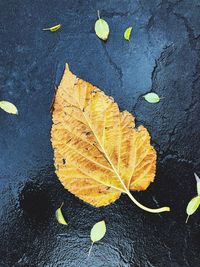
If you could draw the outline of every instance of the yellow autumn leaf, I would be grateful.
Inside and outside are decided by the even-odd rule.
[[[158,212],[169,211],[168,207],[156,209],[149,209],[138,202],[131,194],[129,190],[145,190],[154,179],[156,167],[156,152],[150,143],[150,136],[146,128],[142,126],[135,128],[134,118],[128,111],[120,112],[118,105],[114,102],[113,98],[105,95],[103,91],[89,83],[75,76],[66,65],[66,68],[55,97],[51,135],[51,139],[54,152],[54,157],[56,173],[64,187],[81,199],[97,207],[107,205],[118,199],[122,193],[126,193],[137,206],[150,212]]]

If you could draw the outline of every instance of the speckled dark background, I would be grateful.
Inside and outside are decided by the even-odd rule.
[[[196,0],[169,1],[151,0],[56,0],[0,0],[0,98],[13,102],[19,108],[19,116],[12,116],[0,110],[0,211],[1,217],[0,226],[0,267],[32,266],[103,267],[200,267],[200,211],[191,217],[187,226],[185,222],[185,209],[188,201],[197,193],[193,171],[200,175],[200,1]],[[77,199],[63,188],[54,174],[53,155],[50,140],[51,117],[49,110],[55,87],[59,82],[64,68],[65,62],[69,63],[72,70],[80,77],[100,87],[108,94],[113,96],[122,110],[126,109],[136,115],[137,124],[144,124],[151,133],[153,143],[158,153],[157,175],[155,181],[146,192],[134,193],[135,197],[143,203],[152,207],[170,205],[173,212],[155,215],[144,212],[133,205],[126,195],[112,205],[97,209]],[[94,246],[90,259],[86,260],[90,243],[89,234],[92,224],[104,218],[107,223],[107,232],[105,238]],[[103,43],[95,36],[93,28],[98,8],[110,26],[110,36],[107,43]],[[64,201],[63,213],[69,222],[69,227],[59,225],[55,219],[54,211]],[[142,95],[152,90],[164,98],[159,104],[149,104],[143,100]],[[133,33],[130,43],[123,40],[123,30],[129,26],[133,26]],[[62,29],[54,33],[41,31],[45,27],[52,26],[58,23],[64,24]]]

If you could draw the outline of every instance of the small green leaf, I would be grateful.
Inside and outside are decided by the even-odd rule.
[[[195,179],[196,177],[197,189],[197,194],[200,195],[200,179],[196,173],[194,173]]]
[[[93,243],[98,241],[102,239],[104,236],[106,232],[106,225],[104,220],[101,221],[97,223],[92,227],[90,235],[91,239],[91,240]]]
[[[0,101],[0,108],[7,112],[8,113],[16,115],[18,115],[18,111],[15,105],[7,101]]]
[[[62,213],[61,209],[63,205],[63,202],[61,206],[61,207],[57,209],[55,213],[57,221],[61,224],[64,225],[68,225],[68,224],[65,219]]]
[[[90,233],[90,237],[92,242],[91,246],[89,250],[88,257],[89,257],[94,243],[101,240],[104,236],[106,232],[106,225],[104,220],[101,221],[95,224],[92,228]]]
[[[147,93],[147,94],[143,96],[146,101],[150,103],[158,103],[160,101],[160,97],[155,93],[151,92],[153,93]]]
[[[43,29],[45,31],[49,31],[54,32],[60,29],[62,25],[61,24],[57,24],[59,25],[56,25],[52,27]]]
[[[192,198],[188,204],[186,210],[187,215],[188,215],[186,220],[186,224],[188,220],[190,215],[191,215],[196,211],[200,204],[200,196],[195,196],[197,197]]]
[[[129,27],[125,30],[124,35],[125,40],[129,41],[131,36],[132,28],[133,27]]]
[[[99,19],[96,21],[95,26],[95,32],[97,36],[101,39],[105,41],[108,39],[109,33],[109,27],[108,23],[104,20],[100,18],[99,12],[98,10],[98,15]]]

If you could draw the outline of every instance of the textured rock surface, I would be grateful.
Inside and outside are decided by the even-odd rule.
[[[81,1],[75,0],[61,1],[45,0],[25,1],[4,0],[0,1],[0,99],[5,99],[15,103],[19,110],[19,116],[11,116],[0,110],[0,211],[1,215],[0,230],[0,267],[20,266],[115,267],[151,267],[200,266],[199,250],[200,234],[199,212],[190,218],[189,224],[185,225],[185,208],[190,198],[196,194],[195,181],[193,175],[194,170],[200,175],[200,59],[200,5],[198,0],[160,1],[139,0],[135,1],[107,0],[96,1],[90,0]],[[142,123],[151,131],[153,143],[158,151],[157,178],[147,191],[133,194],[146,205],[153,206],[171,205],[172,213],[156,215],[148,214],[134,206],[126,196],[121,197],[116,203],[107,207],[96,209],[82,202],[63,189],[54,173],[53,162],[53,155],[50,142],[51,117],[49,111],[54,92],[54,87],[58,84],[63,71],[65,62],[69,63],[72,69],[77,75],[101,88],[114,97],[122,110],[126,109],[136,115],[138,125]],[[94,246],[90,259],[86,260],[90,244],[89,235],[91,225],[104,218],[107,223],[107,233],[104,239]],[[103,43],[95,36],[93,28],[98,8],[110,26],[111,31],[108,43]],[[54,212],[63,200],[65,204],[62,211],[70,224],[66,227],[59,225],[55,219]],[[145,102],[141,96],[152,90],[164,98],[159,104],[153,105]],[[40,30],[61,22],[64,26],[60,31],[53,33]],[[131,41],[127,43],[123,38],[123,30],[129,26],[133,26]]]

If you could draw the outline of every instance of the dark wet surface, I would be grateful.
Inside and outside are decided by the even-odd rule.
[[[0,99],[5,99],[15,103],[19,110],[19,116],[11,116],[0,110],[0,193],[1,197],[0,206],[1,218],[0,239],[0,267],[15,266],[119,267],[175,267],[200,266],[200,234],[199,211],[189,219],[189,224],[185,224],[185,209],[188,201],[197,193],[193,171],[200,175],[200,26],[200,4],[198,0],[176,1],[122,0],[81,1],[75,0],[62,1],[42,0],[27,1],[1,0],[0,5]],[[53,155],[50,140],[51,117],[49,111],[54,92],[54,87],[59,83],[66,61],[78,76],[98,86],[115,99],[122,110],[126,109],[136,115],[138,124],[144,124],[151,133],[153,143],[158,153],[157,175],[155,181],[146,192],[134,193],[135,197],[145,204],[153,207],[170,205],[173,212],[157,215],[150,214],[138,209],[125,195],[112,205],[97,209],[77,199],[63,188],[54,174]],[[108,226],[105,238],[94,246],[89,260],[86,259],[90,244],[89,233],[93,224],[104,218]],[[103,43],[95,36],[93,28],[98,8],[110,26],[110,37],[107,43]],[[69,227],[61,226],[56,222],[54,212],[64,200],[63,212],[69,223]],[[164,98],[160,103],[153,105],[145,102],[141,96],[152,90]],[[131,41],[127,43],[123,38],[123,30],[129,26],[134,26]],[[63,24],[62,30],[53,33],[40,30],[59,23]]]

